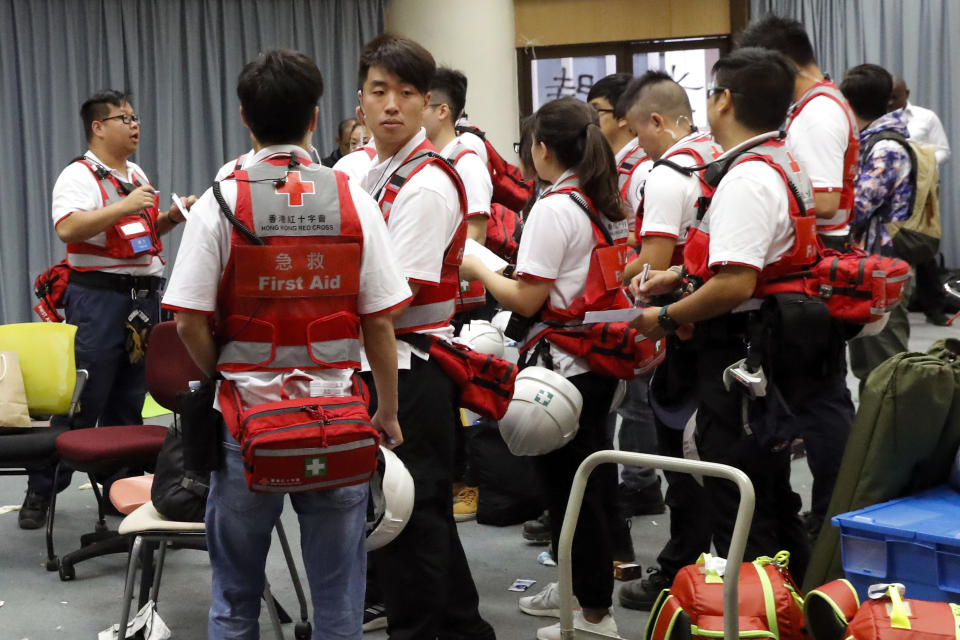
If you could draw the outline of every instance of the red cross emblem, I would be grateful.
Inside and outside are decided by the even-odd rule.
[[[303,194],[311,194],[315,193],[314,182],[310,181],[302,181],[300,175],[300,171],[288,171],[283,185],[276,187],[276,193],[287,194],[288,206],[303,206]]]

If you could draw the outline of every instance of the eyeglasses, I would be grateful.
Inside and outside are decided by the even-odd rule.
[[[733,91],[726,87],[716,86],[712,86],[707,88],[707,97],[708,99],[717,93],[721,93],[729,90],[733,93]]]
[[[131,123],[135,123],[139,124],[140,120],[137,115],[123,114],[120,114],[100,119],[100,122],[105,122],[109,120],[115,119],[119,119],[125,125],[130,125]]]
[[[521,143],[519,142],[514,142],[513,145],[513,149],[515,154],[519,154],[520,152],[521,147]]]

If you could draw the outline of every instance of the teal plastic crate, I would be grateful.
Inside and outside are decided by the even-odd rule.
[[[871,583],[898,582],[905,584],[907,597],[922,600],[960,602],[960,494],[945,485],[911,496],[832,517],[832,523],[841,529],[841,547],[843,568],[847,577],[864,600]]]

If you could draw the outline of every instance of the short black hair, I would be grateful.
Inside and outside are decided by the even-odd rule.
[[[796,20],[773,15],[768,15],[760,20],[752,23],[740,34],[736,40],[738,48],[757,47],[779,51],[798,66],[803,67],[816,62],[812,45],[807,33],[801,23]]]
[[[883,67],[875,64],[861,64],[847,70],[840,85],[841,90],[856,115],[864,120],[873,121],[889,111],[889,102],[893,87],[893,79],[890,73]]]
[[[667,73],[657,70],[649,70],[641,76],[632,80],[627,86],[616,105],[614,115],[618,118],[623,118],[636,104],[646,89],[658,88],[650,97],[655,111],[667,116],[678,116],[685,115],[689,121],[692,111],[688,96],[683,88]]]
[[[314,111],[323,92],[322,74],[313,60],[301,52],[287,49],[276,49],[262,54],[244,66],[238,78],[237,93],[247,126],[259,142],[266,145],[273,144],[295,143],[301,140],[309,127]]]
[[[370,68],[379,66],[399,78],[403,82],[413,86],[422,94],[428,93],[436,67],[432,54],[420,44],[410,39],[383,32],[365,45],[360,57],[358,79],[358,89],[362,90]]]
[[[587,102],[596,98],[605,98],[615,110],[614,116],[618,118],[623,116],[616,113],[616,106],[622,94],[632,79],[632,75],[628,73],[616,73],[605,76],[592,85],[587,96]]]
[[[716,86],[731,90],[736,121],[751,130],[764,132],[779,129],[785,120],[787,111],[793,99],[796,68],[780,52],[762,48],[748,47],[735,50],[715,63],[713,69]]]
[[[108,116],[111,106],[120,107],[125,104],[130,104],[132,95],[130,92],[106,89],[97,92],[84,101],[80,109],[80,113],[86,138],[89,143],[93,139],[92,123]]]
[[[462,72],[445,67],[440,67],[436,71],[430,83],[429,91],[442,93],[453,114],[452,120],[455,122],[462,116],[465,106],[468,80]]]

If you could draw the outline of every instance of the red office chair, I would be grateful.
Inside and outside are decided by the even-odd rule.
[[[57,438],[56,445],[61,464],[89,475],[98,504],[98,520],[94,532],[81,536],[81,548],[61,557],[58,566],[60,579],[65,581],[75,579],[75,564],[91,558],[114,553],[128,553],[131,539],[108,529],[104,517],[108,499],[99,490],[93,474],[114,472],[126,465],[151,466],[155,461],[167,433],[167,427],[151,425],[128,426],[112,426],[68,431]],[[149,392],[163,407],[175,406],[176,392],[187,390],[189,381],[201,379],[201,375],[188,355],[184,358],[185,350],[177,334],[174,322],[162,322],[152,329],[146,357],[146,381]],[[48,514],[51,529],[55,504],[51,504]]]

